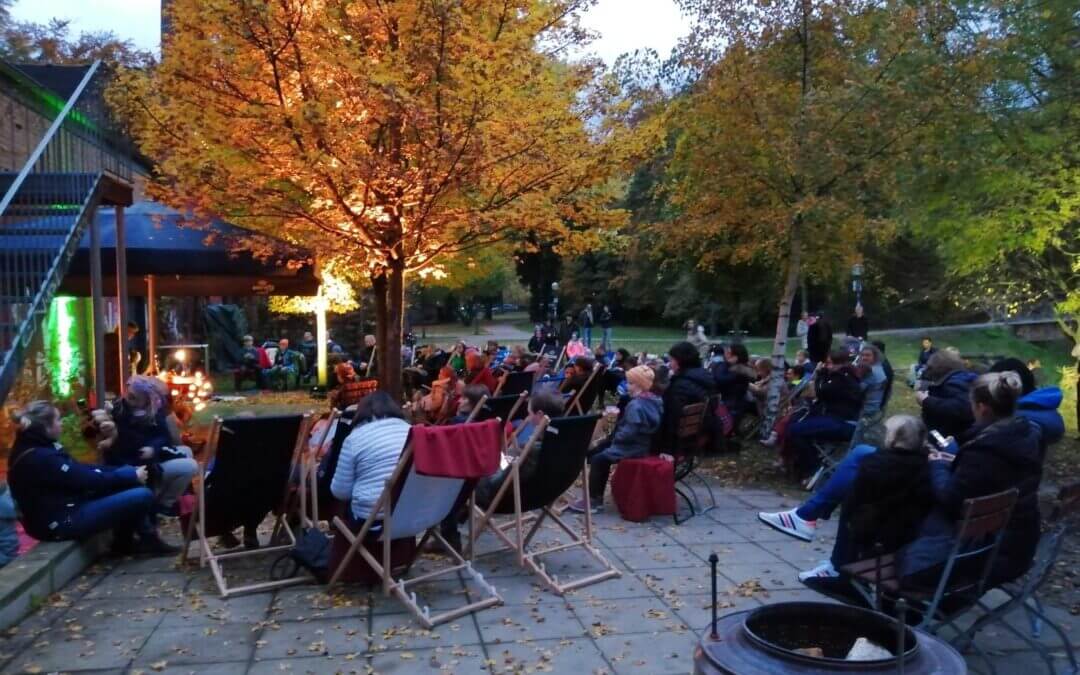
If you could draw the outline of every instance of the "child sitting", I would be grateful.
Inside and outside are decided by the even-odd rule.
[[[464,391],[458,402],[456,414],[449,420],[448,424],[459,424],[466,423],[472,417],[474,412],[484,398],[490,396],[490,391],[486,385],[473,384],[465,387]]]

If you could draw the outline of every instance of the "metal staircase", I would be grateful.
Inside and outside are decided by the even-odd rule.
[[[132,203],[132,178],[135,161],[128,145],[115,131],[101,93],[106,79],[100,61],[83,67],[18,66],[0,62],[0,94],[19,110],[9,122],[13,129],[34,128],[33,122],[48,128],[36,144],[24,144],[29,151],[20,171],[0,174],[0,297],[0,405],[5,401],[23,366],[26,352],[99,206],[126,206]],[[16,153],[19,145],[13,141],[5,151]],[[14,119],[21,115],[22,126]]]

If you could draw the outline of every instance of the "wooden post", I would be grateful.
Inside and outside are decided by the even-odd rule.
[[[101,247],[100,231],[97,221],[96,208],[91,215],[89,224],[90,236],[90,268],[93,326],[93,353],[94,407],[104,407],[106,394],[105,381],[105,325],[102,280]]]
[[[126,238],[123,206],[115,206],[115,222],[116,242],[115,247],[116,279],[118,314],[118,352],[120,375],[118,387],[120,396],[124,394],[127,378],[132,374],[131,370],[127,344],[128,302],[127,270],[126,263]]]
[[[146,280],[147,291],[146,304],[147,348],[149,365],[148,374],[157,375],[157,370],[156,354],[157,342],[157,309],[156,286],[154,275],[147,275]]]

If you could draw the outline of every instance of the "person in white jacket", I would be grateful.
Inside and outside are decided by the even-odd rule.
[[[385,485],[386,481],[392,474],[407,440],[410,428],[403,411],[386,392],[377,391],[364,398],[358,406],[353,429],[343,444],[337,466],[331,484],[331,492],[335,498],[351,502],[349,512],[355,524],[363,523],[369,516]]]

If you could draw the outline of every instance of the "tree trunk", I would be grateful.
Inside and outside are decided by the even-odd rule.
[[[376,361],[381,389],[400,402],[402,390],[402,366],[401,355],[404,308],[404,262],[399,260],[392,260],[389,266],[380,275],[372,277],[372,285],[375,297],[377,352]]]
[[[772,356],[774,367],[771,376],[767,398],[766,412],[761,429],[761,438],[767,438],[771,432],[779,412],[781,394],[784,382],[784,368],[792,302],[799,284],[801,265],[801,253],[798,234],[799,223],[797,220],[793,228],[786,280],[780,299]]]

